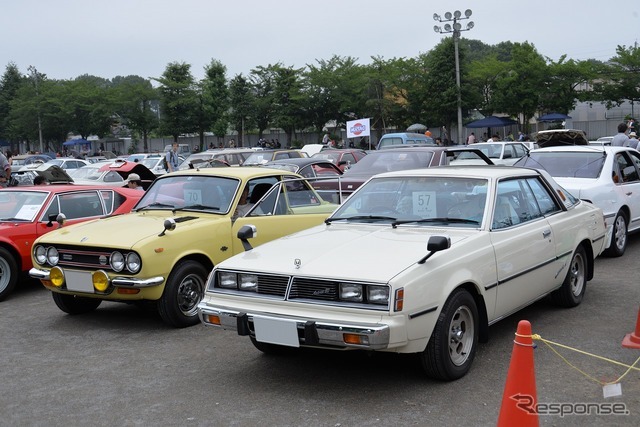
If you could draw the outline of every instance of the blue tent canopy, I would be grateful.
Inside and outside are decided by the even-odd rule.
[[[557,113],[549,113],[538,117],[537,121],[540,122],[547,122],[562,121],[567,119],[571,119],[571,117],[565,114]]]
[[[63,146],[86,145],[90,145],[92,143],[91,142],[85,139],[79,138],[78,139],[74,139],[63,143]]]
[[[482,119],[471,122],[466,125],[467,128],[486,128],[503,127],[517,124],[517,121],[511,119],[507,117],[488,116]]]
[[[0,147],[8,147],[10,145],[8,141],[4,140],[0,140]]]

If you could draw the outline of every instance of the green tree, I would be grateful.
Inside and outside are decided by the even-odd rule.
[[[302,69],[295,69],[291,67],[285,67],[278,64],[272,67],[271,71],[273,75],[274,89],[273,93],[274,107],[272,119],[272,124],[284,130],[287,138],[287,145],[291,145],[294,131],[301,127],[302,121],[301,96],[302,83],[300,77],[302,74]]]
[[[266,67],[262,66],[252,69],[249,78],[252,86],[254,101],[253,105],[254,109],[253,113],[255,122],[258,129],[258,135],[261,139],[264,131],[269,127],[273,119],[274,110],[273,106],[275,99],[275,77],[273,71],[274,66],[270,64]]]
[[[253,127],[255,122],[252,115],[254,100],[252,88],[248,80],[241,74],[237,74],[229,83],[229,98],[230,106],[229,119],[233,128],[238,131],[238,146],[244,146],[244,140],[245,130]]]
[[[11,138],[9,133],[11,105],[13,100],[16,99],[18,91],[25,83],[26,79],[21,74],[16,64],[11,61],[6,67],[5,72],[0,79],[0,139],[6,139],[12,141],[11,148],[14,149],[17,140]]]
[[[148,138],[151,132],[159,126],[157,111],[153,111],[159,96],[158,92],[152,85],[150,81],[139,76],[131,75],[124,77],[117,77],[111,80],[113,87],[112,92],[114,100],[115,112],[120,118],[121,122],[133,132],[136,137],[140,137],[143,142],[143,152],[149,152]]]
[[[539,111],[543,113],[557,112],[566,114],[574,108],[580,96],[580,89],[595,77],[592,64],[588,61],[575,61],[572,59],[567,60],[566,55],[564,55],[556,62],[550,59],[547,68],[548,72],[544,91],[540,95],[540,103],[538,107]]]
[[[532,44],[526,43],[514,43],[512,51],[512,58],[503,72],[496,80],[494,89],[491,95],[490,108],[494,111],[504,112],[513,117],[521,117],[525,134],[529,132],[528,125],[530,120],[535,114],[541,104],[540,97],[544,90],[548,72],[547,66],[545,61]]]
[[[160,116],[160,128],[163,133],[173,137],[174,142],[177,142],[179,135],[192,132],[196,128],[195,119],[197,104],[196,92],[194,88],[194,79],[190,71],[190,64],[173,62],[168,64],[162,76],[154,80],[160,83],[159,91],[161,103]]]
[[[226,74],[227,69],[220,61],[212,59],[210,63],[205,67],[205,78],[199,83],[200,95],[200,105],[198,119],[198,131],[200,138],[200,149],[204,150],[204,132],[212,129],[216,136],[223,137],[226,135],[228,128],[229,90],[228,90]]]
[[[633,106],[640,101],[640,47],[636,46],[617,46],[616,55],[605,65],[599,68],[599,79],[594,84],[594,88],[593,92],[595,100],[603,101],[608,108],[621,105],[625,101],[629,101]]]

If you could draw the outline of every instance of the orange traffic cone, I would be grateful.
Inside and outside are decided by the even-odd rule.
[[[525,427],[539,425],[537,409],[537,396],[535,379],[533,351],[534,347],[530,322],[522,319],[518,324],[510,363],[508,372],[497,426],[502,427],[512,426]]]
[[[638,316],[635,331],[625,336],[622,342],[622,347],[640,349],[640,311],[639,309]]]

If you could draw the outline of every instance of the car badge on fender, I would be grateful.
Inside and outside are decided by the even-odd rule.
[[[301,265],[301,260],[297,258],[294,261],[294,265],[296,269],[299,269]]]
[[[88,237],[85,237],[81,238],[80,242],[82,243],[88,240]]]

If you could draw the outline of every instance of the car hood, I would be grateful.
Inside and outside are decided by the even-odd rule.
[[[333,223],[329,225],[320,225],[261,245],[249,251],[234,256],[219,264],[219,268],[226,268],[270,273],[324,277],[381,282],[387,282],[399,273],[413,265],[427,254],[427,242],[432,235],[444,235],[450,237],[452,247],[470,236],[480,232],[476,230],[450,229],[419,227],[406,227],[376,226]],[[336,262],[339,258],[352,261]]]
[[[85,246],[92,246],[113,248],[132,249],[138,242],[151,237],[156,238],[164,229],[164,221],[170,217],[177,221],[176,230],[168,231],[166,235],[174,233],[179,229],[201,223],[203,216],[207,217],[207,222],[211,223],[210,214],[188,213],[180,214],[173,216],[170,211],[153,211],[124,214],[82,223],[67,227],[65,226],[44,236],[45,242],[66,245],[74,245],[81,244]]]

